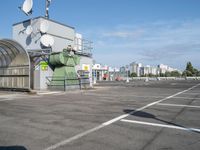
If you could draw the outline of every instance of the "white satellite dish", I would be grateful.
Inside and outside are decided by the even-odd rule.
[[[46,34],[42,36],[40,40],[42,45],[46,47],[52,47],[54,44],[54,38],[51,36]]]
[[[31,25],[27,26],[27,27],[25,31],[26,34],[28,35],[32,34],[33,30],[32,26]]]
[[[49,28],[49,24],[48,21],[42,21],[40,24],[40,32],[45,33],[47,32]]]
[[[20,8],[26,15],[30,15],[32,13],[33,1],[34,0],[25,0],[21,8],[20,6]]]

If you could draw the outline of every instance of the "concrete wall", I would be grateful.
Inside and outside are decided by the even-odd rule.
[[[45,90],[49,87],[47,87],[47,82],[48,82],[46,78],[47,77],[51,77],[53,74],[53,72],[49,66],[47,70],[42,70],[41,66],[37,66],[34,72],[34,89],[39,90]]]
[[[80,63],[80,65],[78,65],[78,68],[76,67],[78,70],[83,70],[84,69],[84,65],[88,65],[89,66],[89,70],[87,71],[89,71],[90,85],[91,87],[92,85],[92,71],[93,59],[91,57],[85,56],[81,56]]]

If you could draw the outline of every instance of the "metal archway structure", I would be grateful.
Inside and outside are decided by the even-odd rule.
[[[0,41],[0,88],[3,89],[24,89],[29,90],[30,88],[30,59],[28,54],[24,48],[18,43],[15,41],[7,39],[3,39],[1,40]]]

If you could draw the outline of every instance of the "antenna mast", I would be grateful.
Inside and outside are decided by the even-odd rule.
[[[45,6],[45,12],[46,10],[45,16],[48,20],[49,18],[49,8],[51,1],[52,0],[44,0],[46,1]]]

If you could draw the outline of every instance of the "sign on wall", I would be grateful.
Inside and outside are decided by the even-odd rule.
[[[86,64],[83,64],[82,66],[82,70],[86,71],[90,71],[90,65]]]
[[[44,61],[41,61],[40,64],[41,70],[44,71],[48,71],[48,63]]]

